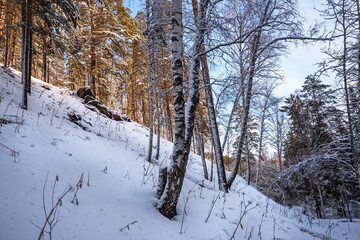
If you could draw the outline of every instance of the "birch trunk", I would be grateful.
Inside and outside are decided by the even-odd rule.
[[[218,182],[219,186],[219,190],[227,192],[226,181],[225,169],[222,150],[220,141],[220,137],[218,129],[215,110],[213,97],[212,95],[212,91],[210,83],[210,77],[208,63],[206,53],[200,57],[202,67],[203,83],[204,81],[206,99],[209,119],[210,123],[212,136],[212,140],[214,145],[215,159],[217,167]],[[193,11],[196,22],[199,16],[198,5],[198,0],[192,0]],[[200,52],[206,52],[205,46],[203,40],[200,46]]]
[[[252,95],[252,87],[256,69],[255,70],[257,60],[262,31],[262,27],[259,27],[258,31],[255,34],[253,38],[253,44],[251,48],[251,55],[249,76],[247,85],[244,111],[242,118],[241,125],[241,132],[236,151],[233,169],[228,179],[227,186],[229,189],[235,179],[240,163],[241,156],[243,151],[243,144],[247,130],[247,125],[250,108],[251,99]],[[264,25],[266,18],[268,14],[268,11],[271,1],[268,1],[266,5],[260,22],[260,26]]]
[[[259,179],[260,175],[261,162],[262,158],[262,152],[263,138],[265,126],[264,127],[265,121],[265,117],[266,105],[265,103],[264,109],[263,109],[261,118],[260,127],[259,145],[258,150],[258,156],[257,169],[256,174],[255,187],[258,188]]]
[[[356,153],[354,137],[353,124],[350,106],[350,101],[348,83],[347,63],[348,47],[347,45],[348,41],[348,31],[347,33],[348,26],[347,26],[345,13],[346,12],[342,12],[342,25],[341,25],[343,29],[343,44],[342,65],[342,71],[344,87],[345,95],[346,110],[348,123],[349,133],[348,132],[349,137],[352,155],[352,162],[358,177],[359,177],[358,165]],[[342,3],[342,7],[343,11],[345,11],[345,0],[343,0]]]
[[[182,13],[182,0],[173,0],[172,11],[172,30],[171,34],[172,46],[172,62],[173,80],[174,98],[175,120],[175,134],[173,150],[171,157],[171,162],[167,177],[167,183],[164,191],[160,198],[157,208],[166,218],[173,218],[176,214],[176,207],[180,193],[185,173],[186,163],[188,162],[184,162],[184,154],[183,150],[185,147],[185,115],[183,91],[183,36]]]
[[[160,134],[161,128],[161,123],[162,125],[160,118],[161,114],[160,110],[161,111],[159,104],[159,89],[157,86],[156,100],[156,112],[157,130],[157,141],[155,157],[156,160],[159,160],[160,150],[160,144],[161,144],[160,140],[161,136]]]
[[[236,104],[239,100],[242,94],[241,93],[241,89],[242,87],[240,85],[240,89],[238,91],[232,106],[232,109],[229,116],[228,122],[226,128],[224,137],[222,147],[222,149],[225,149],[226,142],[227,142],[230,130],[231,124],[233,120],[234,112],[235,114]]]
[[[198,88],[199,84],[199,72],[200,62],[199,55],[205,29],[205,15],[208,4],[208,0],[202,0],[200,4],[200,10],[196,32],[191,60],[191,67],[188,98],[185,111],[184,113],[183,82],[183,41],[182,37],[183,33],[182,18],[182,0],[173,0],[172,21],[172,33],[173,73],[174,102],[175,112],[175,140],[173,149],[171,165],[168,174],[167,184],[157,207],[162,214],[168,218],[173,218],[176,214],[176,208],[184,180],[194,126],[195,113],[199,98]]]
[[[248,185],[250,185],[251,181],[251,176],[250,159],[250,155],[249,150],[250,152],[249,145],[249,137],[248,135],[249,133],[246,134],[246,140],[245,138],[246,143],[246,147],[245,151],[246,151],[245,155],[246,163],[246,180]]]
[[[198,153],[201,157],[203,169],[204,174],[204,178],[207,180],[209,179],[208,174],[205,157],[203,141],[202,141],[199,127],[197,121],[195,121],[195,131],[196,137],[197,149]]]

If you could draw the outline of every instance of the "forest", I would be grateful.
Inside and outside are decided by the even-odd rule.
[[[203,179],[216,182],[219,191],[226,193],[232,190],[235,177],[242,176],[248,184],[282,205],[303,208],[305,213],[321,218],[360,218],[360,168],[360,0],[324,0],[323,8],[318,10],[324,22],[314,24],[306,30],[296,0],[143,0],[142,10],[133,15],[122,0],[0,0],[0,60],[4,69],[11,68],[21,72],[22,93],[21,108],[25,111],[32,107],[28,100],[32,93],[32,77],[73,92],[86,88],[92,92],[86,102],[97,101],[148,128],[146,161],[159,166],[156,194],[158,201],[155,207],[164,216],[171,219],[178,214],[178,203],[187,169],[190,151],[202,156]],[[317,66],[317,71],[303,79],[302,88],[284,98],[275,95],[274,91],[281,84],[287,84],[282,73],[280,58],[288,53],[290,44],[309,44],[322,42],[325,57]],[[172,152],[166,165],[160,160],[161,138],[173,142]],[[211,67],[218,64],[222,74],[215,74]],[[333,85],[326,85],[322,79],[331,76]]]

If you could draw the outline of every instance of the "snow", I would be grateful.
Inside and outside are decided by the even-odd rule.
[[[12,69],[5,70],[0,66],[0,122],[4,122],[0,127],[0,239],[37,239],[46,219],[44,207],[48,215],[62,193],[71,186],[75,189],[82,173],[84,173],[82,187],[77,191],[78,205],[71,203],[75,193],[73,190],[65,196],[57,210],[51,239],[145,239],[149,240],[186,239],[230,239],[241,217],[241,222],[235,234],[235,239],[360,239],[360,219],[351,222],[347,219],[319,220],[303,215],[300,208],[290,208],[279,205],[256,190],[239,177],[235,180],[233,189],[225,195],[217,190],[217,180],[210,182],[202,178],[201,157],[191,154],[183,190],[179,201],[178,210],[179,215],[172,220],[163,217],[154,206],[158,167],[145,161],[148,142],[148,129],[133,122],[116,122],[86,108],[80,99],[71,91],[49,85],[33,78],[32,93],[29,97],[29,111],[24,111],[19,107],[21,98],[21,87],[19,73]],[[172,149],[172,144],[162,139],[160,161],[166,164]],[[81,122],[86,127],[86,131],[68,120],[67,113],[74,112],[83,118]],[[53,202],[52,195],[53,187],[56,176],[60,179],[55,185]],[[49,234],[45,233],[43,239],[49,239]]]

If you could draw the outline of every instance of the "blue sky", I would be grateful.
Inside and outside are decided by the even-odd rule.
[[[289,54],[281,58],[282,62],[282,70],[284,74],[284,83],[277,88],[275,92],[277,96],[287,96],[302,86],[306,76],[314,73],[317,69],[316,64],[322,61],[325,57],[321,50],[329,43],[323,42],[308,43],[307,45],[300,43],[296,46],[293,44],[289,44]],[[306,29],[316,21],[319,23],[322,19],[318,10],[323,9],[324,0],[299,0],[299,10],[301,15],[307,19],[304,23],[304,28]],[[330,78],[323,77],[322,80],[327,84],[334,85],[334,77],[330,75]],[[327,26],[329,29],[331,26]]]

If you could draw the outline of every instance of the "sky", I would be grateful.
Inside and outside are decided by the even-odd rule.
[[[307,76],[316,72],[317,68],[317,63],[321,62],[325,57],[321,49],[326,46],[327,43],[323,42],[318,42],[314,43],[310,43],[306,44],[300,43],[296,45],[294,44],[289,44],[289,53],[281,58],[281,69],[284,76],[284,82],[275,89],[275,95],[279,97],[287,97],[296,90],[301,88]],[[321,22],[322,20],[319,12],[317,11],[323,8],[322,4],[326,1],[324,0],[298,0],[300,15],[306,19],[304,22],[304,29],[307,29],[316,22]],[[143,9],[144,0],[124,0],[124,5],[132,10],[132,15],[135,16],[137,11]],[[334,78],[328,78],[324,77],[323,80],[326,84],[334,85]],[[219,68],[214,71],[218,72]]]
[[[317,63],[321,62],[326,56],[323,54],[321,49],[328,44],[325,42],[318,42],[314,43],[306,44],[299,43],[296,47],[294,43],[289,45],[289,54],[281,58],[282,70],[284,74],[284,82],[275,91],[276,96],[287,96],[292,93],[297,89],[300,89],[307,76],[316,72],[317,70]],[[318,10],[322,9],[323,7],[324,0],[299,0],[299,7],[300,13],[306,20],[304,23],[304,29],[308,29],[314,22],[321,22],[322,20]],[[322,80],[327,84],[332,85],[334,84],[334,78],[328,78],[324,77]],[[327,26],[328,29],[330,26]]]

